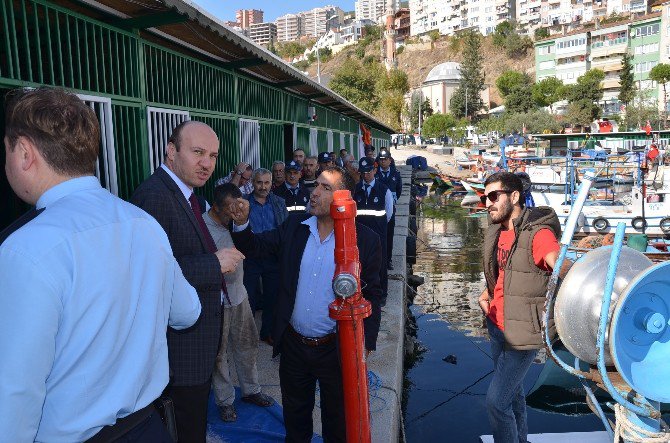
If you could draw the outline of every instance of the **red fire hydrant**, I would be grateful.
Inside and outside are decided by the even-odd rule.
[[[343,383],[347,442],[371,442],[367,370],[364,340],[363,319],[371,315],[372,310],[371,303],[361,296],[360,273],[360,265],[355,224],[356,204],[348,190],[339,190],[334,192],[334,199],[329,210],[334,221],[335,249],[335,259],[336,267],[333,282],[333,289],[337,299],[329,305],[329,316],[337,321],[337,325]]]

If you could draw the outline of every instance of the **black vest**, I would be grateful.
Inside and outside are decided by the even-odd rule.
[[[297,195],[295,195],[287,188],[286,184],[283,184],[273,191],[274,194],[284,199],[289,214],[297,213],[301,213],[305,211],[309,200],[309,193],[305,187],[301,184],[299,186]]]
[[[386,235],[387,229],[386,202],[385,200],[388,189],[381,181],[375,179],[375,184],[370,190],[369,196],[367,196],[365,190],[364,183],[362,180],[356,187],[355,192],[353,197],[357,205],[357,221],[373,229],[380,237],[382,245],[382,249],[386,251]]]

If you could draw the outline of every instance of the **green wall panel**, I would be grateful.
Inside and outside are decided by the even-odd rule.
[[[115,141],[119,197],[126,199],[130,197],[138,185],[150,175],[148,146],[148,142],[144,137],[143,126],[147,123],[139,106],[132,107],[113,103],[112,107]]]
[[[260,123],[260,146],[261,166],[270,170],[274,160],[284,160],[284,131],[283,124],[278,124]]]
[[[296,147],[304,149],[308,154],[309,150],[309,141],[310,127],[302,127],[298,126],[297,129],[297,136]]]

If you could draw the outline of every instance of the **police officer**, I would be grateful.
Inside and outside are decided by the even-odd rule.
[[[330,167],[334,166],[334,155],[333,155],[329,152],[321,152],[318,156],[318,162],[319,172],[324,170]]]
[[[374,178],[377,171],[377,166],[374,160],[364,156],[359,162],[359,171],[361,178],[355,189],[354,196],[357,206],[357,221],[369,227],[379,235],[382,248],[382,263],[387,263],[387,235],[388,223],[393,214],[393,198],[391,192],[383,182]],[[383,295],[382,306],[386,302],[388,282],[388,271],[387,266],[380,266],[380,277]]]
[[[393,269],[392,264],[393,239],[395,224],[395,209],[397,201],[402,191],[402,180],[399,171],[397,171],[389,150],[381,147],[378,158],[379,168],[376,174],[375,179],[385,184],[391,192],[393,199],[393,214],[388,224],[387,231],[387,251],[388,269]]]
[[[285,201],[289,215],[296,213],[300,213],[305,212],[309,200],[310,194],[306,187],[301,182],[301,164],[294,159],[285,165],[285,180],[284,184],[273,191],[277,196],[282,197]]]

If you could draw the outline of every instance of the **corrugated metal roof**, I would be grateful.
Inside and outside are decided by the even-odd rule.
[[[99,10],[120,17],[114,24],[122,27],[126,24],[133,29],[140,29],[140,35],[154,41],[158,38],[169,40],[187,50],[194,51],[209,58],[211,62],[225,68],[236,70],[270,85],[281,88],[308,99],[314,103],[341,113],[377,129],[390,133],[395,131],[331,90],[310,79],[300,71],[246,37],[224,25],[221,21],[191,1],[187,0],[81,0]]]

